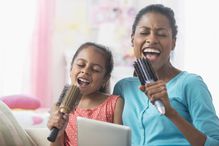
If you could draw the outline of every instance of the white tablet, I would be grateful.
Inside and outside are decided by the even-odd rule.
[[[110,123],[96,120],[79,117],[77,117],[78,133],[78,146],[131,146],[131,129],[127,126]]]

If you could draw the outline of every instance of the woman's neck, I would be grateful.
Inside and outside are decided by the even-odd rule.
[[[167,82],[177,75],[177,74],[181,72],[181,71],[174,67],[170,64],[167,65],[161,68],[157,71],[157,75],[159,79],[164,81]]]

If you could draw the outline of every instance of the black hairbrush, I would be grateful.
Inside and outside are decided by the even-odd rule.
[[[144,84],[149,83],[157,81],[158,79],[150,63],[147,59],[141,58],[140,58],[136,60],[133,65],[135,69],[135,71],[142,85],[146,85]],[[165,108],[163,104],[160,100],[155,100],[154,104],[155,104],[156,107],[161,114],[165,114]]]

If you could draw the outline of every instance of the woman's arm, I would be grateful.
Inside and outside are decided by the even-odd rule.
[[[204,146],[206,140],[206,136],[198,130],[191,124],[188,122],[176,112],[176,110],[172,108],[169,102],[168,95],[166,88],[165,82],[162,81],[158,81],[158,82],[146,84],[145,86],[141,86],[140,89],[145,92],[148,96],[151,102],[154,103],[154,101],[158,99],[162,101],[164,104],[166,111],[165,115],[170,119],[181,132],[184,136],[189,142],[192,146]]]
[[[122,115],[124,104],[124,102],[122,98],[120,96],[117,100],[117,101],[114,113],[114,121],[113,122],[117,124],[123,124],[122,119]]]
[[[206,140],[206,136],[195,128],[195,127],[188,122],[182,117],[174,110],[172,110],[171,114],[170,112],[166,115],[176,126],[182,133],[187,140],[189,141],[192,146],[204,146]]]

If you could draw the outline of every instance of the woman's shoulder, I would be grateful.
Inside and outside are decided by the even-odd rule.
[[[176,75],[175,81],[173,80],[174,85],[177,84],[177,85],[183,87],[181,88],[194,89],[198,88],[200,89],[207,88],[207,86],[203,79],[200,75],[193,73],[185,71],[182,71],[177,77]]]
[[[180,77],[180,79],[184,81],[185,82],[189,83],[200,82],[201,81],[202,83],[203,80],[201,76],[197,74],[185,71],[182,71]]]
[[[202,80],[201,76],[197,74],[188,72],[189,71],[182,71],[174,77],[171,81],[178,81],[176,82],[183,81],[185,83],[192,82],[200,80]]]
[[[136,84],[140,84],[139,79],[136,77],[125,77],[127,78],[120,79],[120,80],[116,82],[115,86],[129,85]]]
[[[140,85],[141,84],[138,78],[136,77],[127,77],[129,78],[124,78],[118,81],[115,85],[113,91],[114,94],[119,95],[121,95],[124,99],[123,95],[124,96],[123,94],[127,92],[125,91],[133,91],[137,89],[138,89],[138,88]]]

